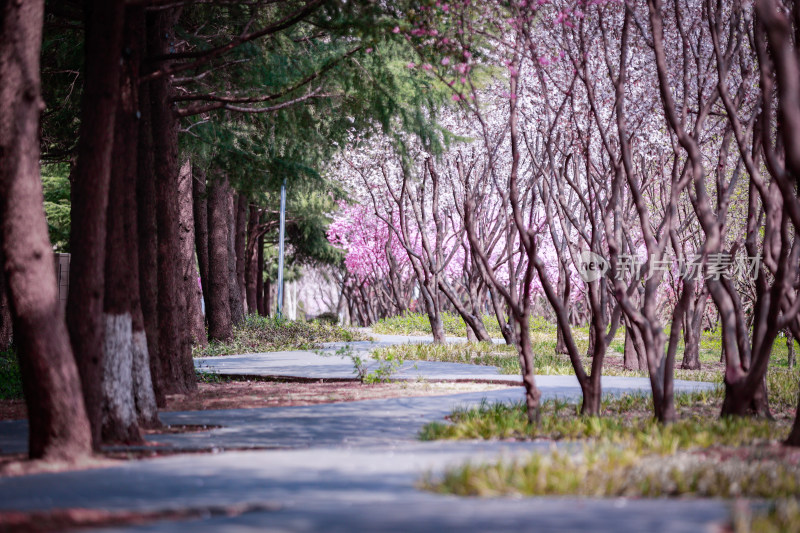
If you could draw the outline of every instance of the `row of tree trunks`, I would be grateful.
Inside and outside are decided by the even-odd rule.
[[[0,259],[15,327],[18,355],[29,420],[29,457],[58,460],[75,460],[91,453],[92,439],[76,365],[58,295],[52,251],[43,209],[43,196],[39,168],[39,117],[44,105],[41,97],[39,73],[44,4],[42,0],[24,2],[0,1],[0,97],[3,103],[0,109]]]

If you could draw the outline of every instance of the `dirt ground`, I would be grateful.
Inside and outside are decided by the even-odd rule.
[[[238,380],[218,383],[199,383],[197,391],[190,395],[177,395],[169,396],[166,411],[179,411],[293,406],[297,406],[387,398],[441,395],[478,391],[501,389],[508,386],[500,384],[437,382],[397,382],[368,385],[355,381],[319,381],[307,382],[267,380],[260,379]]]
[[[234,380],[212,383],[199,383],[196,391],[189,395],[168,395],[165,411],[183,411],[296,406],[386,398],[439,395],[499,389],[509,386],[501,384],[437,382],[399,382],[368,385],[355,381],[299,381],[271,380],[260,378],[238,378]],[[24,400],[0,400],[0,421],[25,419],[27,415]]]

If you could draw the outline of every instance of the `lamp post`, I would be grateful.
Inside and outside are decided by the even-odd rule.
[[[280,320],[283,316],[284,279],[284,250],[285,228],[286,191],[286,179],[284,178],[281,186],[280,209],[279,247],[277,293],[277,316]]]

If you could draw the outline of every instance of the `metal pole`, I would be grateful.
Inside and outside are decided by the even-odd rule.
[[[286,190],[286,179],[284,178],[281,186],[280,209],[279,249],[278,281],[277,294],[277,316],[280,320],[283,316],[284,278],[284,249],[285,227]]]

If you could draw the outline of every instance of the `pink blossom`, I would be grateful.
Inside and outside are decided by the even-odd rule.
[[[441,63],[443,66],[447,66],[450,62],[450,58],[448,57],[444,57],[441,61]]]

